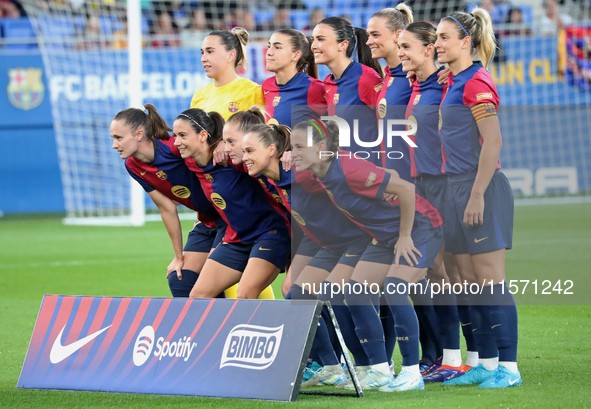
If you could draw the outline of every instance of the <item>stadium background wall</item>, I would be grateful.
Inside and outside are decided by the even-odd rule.
[[[492,66],[491,70],[499,91],[502,103],[501,120],[504,142],[501,160],[504,169],[517,175],[517,182],[512,186],[523,194],[544,193],[551,193],[552,183],[545,187],[540,185],[544,180],[543,172],[550,180],[556,175],[540,170],[559,167],[573,170],[570,182],[559,184],[558,188],[573,193],[588,193],[591,183],[591,162],[589,145],[581,149],[568,145],[570,138],[556,138],[556,129],[561,129],[563,135],[583,135],[588,133],[590,117],[582,124],[579,110],[591,104],[591,93],[582,91],[559,78],[557,70],[556,38],[552,37],[504,39],[505,61]],[[91,99],[127,99],[122,87],[126,75],[87,76],[65,75],[53,77],[50,84],[45,73],[41,56],[37,50],[0,52],[0,88],[6,97],[0,98],[0,142],[3,147],[0,151],[0,212],[9,213],[65,212],[51,113],[51,100],[64,99],[75,106]],[[175,60],[175,53],[199,52],[195,50],[148,50],[144,51],[145,77],[144,81],[145,101],[157,105],[167,99],[167,107],[177,107],[160,113],[171,123],[177,114],[188,107],[193,91],[209,82],[200,65],[195,67],[193,72],[178,71],[171,65],[168,72],[155,72],[150,61]],[[260,83],[271,74],[264,69],[265,44],[256,43],[249,46],[249,71],[242,75]],[[37,92],[32,102],[26,104],[15,102],[16,95],[10,90],[10,83],[24,76],[29,83],[18,97],[31,97],[27,92]],[[541,117],[548,121],[561,122],[555,127],[538,126]],[[321,79],[327,74],[326,67],[321,67]],[[558,151],[563,152],[558,159],[551,155]],[[532,132],[532,123],[537,123],[536,132]],[[93,118],[89,118],[88,126],[92,126]],[[153,206],[148,199],[147,205]]]

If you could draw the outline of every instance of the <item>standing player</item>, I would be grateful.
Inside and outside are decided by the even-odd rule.
[[[386,8],[374,14],[370,19],[367,27],[368,37],[367,44],[371,50],[371,57],[377,60],[383,58],[387,64],[385,72],[384,86],[380,89],[375,101],[377,118],[384,120],[384,125],[387,119],[404,119],[404,114],[412,91],[402,67],[401,61],[398,55],[398,36],[407,25],[413,22],[412,10],[404,3],[400,3],[394,8]],[[411,181],[410,172],[410,164],[409,145],[401,138],[392,138],[392,147],[387,147],[383,143],[381,150],[387,151],[381,166],[396,170],[403,180]]]
[[[513,196],[508,180],[500,171],[499,157],[502,141],[497,115],[499,99],[493,80],[486,68],[495,51],[494,35],[489,13],[477,7],[471,14],[456,12],[442,19],[438,25],[436,46],[439,62],[449,64],[451,72],[448,78],[448,89],[440,108],[440,132],[444,153],[444,170],[448,177],[445,210],[446,232],[445,249],[455,255],[462,280],[482,285],[481,295],[471,296],[470,311],[474,334],[478,344],[479,364],[459,377],[446,381],[443,385],[476,384],[484,388],[503,388],[522,384],[521,376],[517,367],[517,310],[514,299],[505,283],[505,252],[512,247],[513,213]],[[472,61],[475,52],[481,61]]]
[[[366,144],[377,140],[377,124],[373,110],[376,98],[382,86],[382,71],[378,62],[372,58],[371,51],[366,44],[367,36],[365,29],[353,27],[351,23],[344,18],[336,17],[330,17],[321,21],[313,30],[313,38],[312,49],[316,63],[326,65],[332,73],[325,78],[324,82],[329,115],[335,115],[348,121],[351,131],[354,132],[354,120],[358,120],[359,139]],[[350,152],[358,152],[359,157],[366,158],[379,165],[383,165],[383,155],[379,152],[370,152],[351,138]],[[358,62],[350,60],[356,49]]]
[[[169,133],[170,129],[153,105],[147,104],[141,108],[129,108],[118,113],[112,121],[110,130],[113,141],[112,147],[118,151],[130,175],[144,188],[158,208],[172,243],[175,257],[166,270],[172,295],[176,297],[188,297],[195,283],[209,253],[221,240],[224,234],[226,225],[214,207],[205,196],[198,180],[186,166]],[[198,212],[198,220],[189,235],[184,250],[181,226],[177,211],[177,203],[181,203],[189,208]]]
[[[199,109],[190,109],[180,114],[174,122],[173,128],[176,138],[175,143],[189,168],[196,174],[207,197],[215,206],[228,225],[222,243],[216,247],[207,260],[202,270],[199,280],[191,292],[191,297],[200,298],[209,298],[239,282],[237,298],[257,298],[262,290],[271,284],[286,264],[289,253],[289,225],[277,202],[268,197],[259,182],[242,171],[230,166],[213,165],[213,149],[222,139],[223,119],[217,111],[208,113]]]
[[[291,126],[312,117],[321,115],[326,113],[326,101],[324,97],[325,92],[323,82],[318,79],[317,67],[307,38],[299,31],[292,29],[283,29],[274,33],[269,40],[268,49],[266,54],[267,70],[275,73],[276,75],[265,80],[262,85],[265,102],[265,109],[269,119],[268,123]]]
[[[211,32],[203,41],[201,50],[202,54],[201,61],[207,76],[213,79],[213,82],[196,91],[191,101],[190,108],[199,108],[205,111],[215,111],[219,113],[226,119],[236,112],[248,110],[254,105],[263,105],[264,101],[260,85],[248,79],[239,77],[236,71],[241,68],[245,68],[247,64],[246,51],[245,47],[249,40],[249,33],[242,27],[236,27],[231,30],[220,30]],[[274,299],[273,289],[269,287],[262,292],[260,298],[267,299]],[[236,287],[226,290],[226,295],[230,298],[236,298]],[[214,163],[221,162],[216,159],[223,156],[223,146],[220,146],[220,153],[214,153]]]
[[[201,61],[207,76],[213,79],[213,82],[196,91],[191,101],[190,108],[200,108],[207,112],[212,111],[219,112],[226,119],[236,112],[249,109],[252,105],[264,105],[264,101],[261,86],[248,79],[239,77],[236,71],[240,68],[245,68],[247,63],[245,47],[249,40],[249,34],[244,28],[236,27],[230,31],[224,30],[211,32],[203,41],[201,50],[202,54]]]
[[[413,84],[413,91],[406,112],[406,118],[417,124],[417,133],[410,138],[420,147],[417,149],[410,147],[411,175],[416,185],[416,193],[425,198],[443,214],[445,200],[446,176],[441,173],[443,162],[441,142],[438,131],[438,112],[446,86],[438,82],[440,72],[444,70],[443,66],[439,68],[435,65],[436,55],[434,44],[437,38],[435,26],[428,22],[415,22],[407,26],[398,37],[399,50],[398,54],[402,62],[402,68],[404,72],[414,71],[416,78]],[[436,335],[443,349],[442,365],[433,367],[431,371],[427,370],[423,375],[425,382],[441,382],[461,374],[462,368],[459,333],[459,319],[455,296],[451,293],[433,295],[434,308],[437,316]],[[447,264],[443,264],[443,247],[435,260],[434,267],[427,272],[431,282],[450,283],[446,273]],[[470,348],[475,347],[468,342]],[[472,353],[476,349],[469,349]]]
[[[313,146],[308,146],[307,137],[301,133],[293,135],[292,143],[299,151],[294,156],[297,171],[308,169],[313,172],[338,208],[352,221],[369,233],[375,240],[363,253],[345,290],[345,297],[355,324],[355,330],[369,360],[371,367],[360,381],[363,388],[390,392],[423,389],[424,385],[419,368],[419,329],[416,315],[408,299],[409,283],[415,283],[424,277],[427,267],[431,267],[434,259],[441,245],[441,219],[436,209],[425,200],[414,194],[414,185],[399,178],[395,171],[387,171],[367,161],[355,159],[338,149],[338,130],[334,124],[329,124],[326,138],[313,133]],[[393,314],[398,342],[403,358],[402,369],[396,380],[391,375],[382,326],[376,310],[382,287],[389,306]],[[397,195],[396,200],[382,201],[383,192]]]

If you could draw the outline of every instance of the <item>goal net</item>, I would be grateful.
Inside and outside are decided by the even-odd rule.
[[[200,43],[210,30],[243,26],[251,33],[252,41],[248,48],[249,68],[242,75],[260,83],[272,74],[265,70],[265,46],[273,30],[289,26],[309,34],[318,20],[325,16],[345,16],[356,26],[366,27],[370,17],[381,8],[395,6],[397,2],[386,0],[338,0],[248,1],[236,0],[208,1],[32,0],[21,0],[36,30],[50,88],[53,117],[68,223],[142,223],[144,213],[149,213],[155,208],[142,192],[134,197],[131,181],[119,157],[111,148],[109,125],[115,113],[139,103],[153,103],[170,124],[181,110],[188,109],[193,92],[209,82],[200,64]],[[588,200],[591,189],[590,86],[589,52],[591,36],[587,30],[590,20],[586,2],[561,2],[554,13],[549,9],[554,1],[524,0],[513,3],[482,1],[482,5],[490,9],[500,48],[491,70],[501,96],[500,119],[504,144],[501,161],[517,197],[529,200]],[[440,17],[458,9],[475,7],[461,1],[408,1],[414,11],[416,20],[430,20],[437,23]],[[137,25],[128,20],[128,10],[138,2]],[[129,69],[139,58],[142,64],[136,73]],[[131,48],[133,30],[142,37]],[[139,82],[139,91],[130,92],[130,87]],[[321,78],[328,74],[326,67],[320,67]],[[561,16],[560,23],[547,15]]]

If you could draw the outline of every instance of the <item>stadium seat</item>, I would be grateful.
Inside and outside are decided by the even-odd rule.
[[[274,18],[275,12],[272,10],[264,10],[259,11],[255,11],[254,13],[254,17],[257,24],[260,24],[270,20]]]
[[[41,31],[46,43],[46,47],[56,49],[70,48],[71,44],[62,41],[68,37],[73,37],[75,33],[75,27],[73,21],[67,18],[40,18],[38,20]]]
[[[101,16],[99,17],[101,24],[101,32],[106,35],[112,35],[113,33],[122,29],[122,24],[120,20],[116,17],[110,16]]]
[[[28,18],[5,18],[0,21],[2,28],[2,37],[8,40],[13,39],[25,40],[29,39],[30,43],[14,44],[6,44],[6,49],[26,49],[37,48],[36,35],[33,26]]]
[[[292,10],[291,13],[291,19],[293,27],[294,28],[298,30],[302,30],[308,25],[309,15],[309,11],[307,10]]]
[[[504,24],[506,21],[508,16],[509,10],[513,7],[511,4],[507,3],[502,3],[494,6],[491,16],[494,25],[495,24]]]
[[[529,5],[520,5],[519,7],[522,13],[522,19],[524,24],[532,25],[534,22],[534,13],[533,8]]]

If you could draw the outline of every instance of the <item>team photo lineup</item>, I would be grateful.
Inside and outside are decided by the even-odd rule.
[[[505,282],[505,251],[513,246],[513,193],[499,161],[502,141],[498,115],[500,99],[488,68],[497,47],[490,14],[480,7],[469,12],[453,10],[435,24],[414,20],[411,8],[404,3],[374,13],[361,29],[342,17],[326,17],[311,28],[311,38],[292,28],[278,28],[269,36],[265,68],[274,74],[260,85],[237,74],[247,63],[248,31],[241,27],[209,32],[201,42],[201,63],[210,83],[195,92],[190,105],[168,124],[150,102],[114,113],[110,128],[113,149],[118,152],[130,176],[146,191],[158,209],[175,253],[165,272],[172,297],[315,300],[330,301],[348,351],[342,351],[327,311],[323,311],[301,385],[356,389],[342,364],[341,354],[351,352],[361,389],[391,392],[422,390],[428,382],[484,388],[509,388],[523,383],[517,364],[518,321],[516,304]],[[180,203],[197,213],[197,221],[188,235],[182,231],[177,208]],[[326,66],[331,72],[325,79],[318,78],[318,66]],[[273,294],[271,283],[282,280],[282,294]],[[460,336],[464,338],[467,360],[462,360]],[[395,375],[393,360],[403,364]],[[452,284],[462,284],[463,291],[452,290]]]

